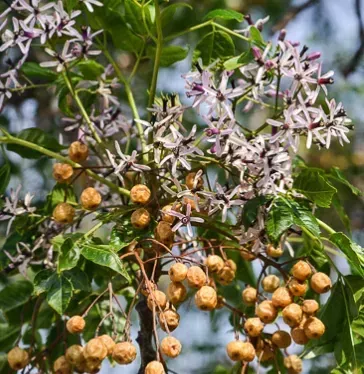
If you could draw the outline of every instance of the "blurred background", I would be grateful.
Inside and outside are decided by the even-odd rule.
[[[321,51],[324,64],[324,71],[335,70],[335,84],[329,87],[331,97],[343,102],[344,106],[356,126],[350,145],[343,148],[335,143],[330,150],[317,151],[313,148],[309,153],[302,151],[301,156],[310,164],[324,168],[339,167],[353,184],[364,191],[364,124],[363,120],[364,98],[364,0],[312,0],[300,1],[278,0],[185,0],[194,6],[194,11],[180,7],[169,30],[176,33],[200,22],[209,11],[216,8],[230,8],[252,16],[254,21],[269,15],[270,19],[264,29],[265,38],[276,40],[277,31],[283,28],[287,29],[287,39],[300,42],[309,46],[311,51]],[[194,306],[187,303],[181,307],[184,317],[174,335],[183,342],[183,354],[168,363],[172,373],[185,374],[230,374],[232,366],[225,353],[225,344],[233,338],[228,312],[217,311],[214,316],[195,311]],[[75,138],[76,134],[62,132],[62,115],[57,108],[57,99],[45,90],[32,91],[28,90],[21,97],[14,94],[11,100],[0,115],[0,124],[13,133],[29,127],[37,126],[55,135],[67,143]],[[12,168],[11,188],[23,184],[23,194],[30,191],[38,202],[43,201],[54,183],[51,177],[51,161],[46,159],[34,160],[23,160],[16,153],[8,152]],[[182,102],[187,104],[188,100],[184,94],[184,82],[180,75],[190,70],[192,57],[190,52],[189,58],[166,69],[162,69],[159,77],[158,90],[179,93]],[[364,216],[363,201],[355,198],[346,191],[342,191],[342,199],[340,203],[347,212],[347,219],[351,224],[353,238],[364,247]],[[149,82],[152,64],[147,62],[141,64],[140,73],[132,84],[142,114],[145,107],[145,93]],[[312,362],[305,361],[305,373],[328,373],[335,364],[331,356],[322,356]],[[134,60],[131,55],[115,50],[119,66],[127,73],[133,69]],[[190,47],[191,52],[203,34],[201,31],[187,35],[177,40],[177,44]],[[138,362],[129,366],[110,368],[104,363],[103,373],[137,373]],[[328,224],[341,231],[347,231],[336,215],[326,209],[325,218]],[[245,23],[228,23],[234,29],[241,29],[247,27]],[[248,125],[254,128],[254,120],[259,118],[259,112],[252,116]],[[133,322],[133,339],[137,332],[137,321]],[[348,271],[345,264],[339,261],[339,265],[344,273]],[[0,64],[5,64],[6,56],[1,56]],[[0,239],[6,229],[0,226]],[[130,112],[125,103],[124,111],[127,116]],[[300,350],[293,347],[288,350],[292,353]],[[3,1],[2,8],[7,6]],[[186,119],[193,122],[194,118]],[[242,289],[241,283],[237,288]],[[267,371],[274,373],[274,369]],[[0,153],[0,166],[2,162]]]

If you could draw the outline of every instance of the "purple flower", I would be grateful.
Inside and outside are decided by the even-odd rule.
[[[178,218],[179,221],[172,227],[172,231],[176,231],[182,227],[182,226],[186,226],[188,235],[192,237],[193,236],[193,232],[191,223],[194,222],[201,223],[205,220],[199,217],[191,217],[191,205],[187,203],[186,210],[186,214],[183,214],[173,210],[168,210],[168,214]]]

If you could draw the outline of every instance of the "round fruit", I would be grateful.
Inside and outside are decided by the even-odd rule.
[[[203,186],[203,179],[201,176],[197,176],[196,178],[197,173],[193,172],[189,173],[188,173],[186,177],[186,186],[191,190],[201,189]]]
[[[283,255],[283,250],[280,245],[276,247],[275,248],[272,244],[268,244],[266,250],[267,255],[274,258],[277,258]]]
[[[173,232],[170,224],[164,221],[160,221],[157,225],[154,231],[155,237],[155,239],[165,245],[170,246],[173,242],[174,237],[175,233]]]
[[[58,223],[66,224],[68,223],[72,223],[75,215],[75,210],[70,204],[66,203],[59,203],[55,208],[53,211],[53,216],[54,220]]]
[[[73,334],[80,333],[84,330],[86,324],[84,318],[80,316],[77,315],[72,317],[67,321],[66,326],[66,327],[69,333]]]
[[[255,254],[252,252],[243,248],[240,252],[241,257],[245,260],[250,262],[251,261],[255,260],[257,258]]]
[[[306,335],[304,330],[302,326],[300,326],[293,328],[291,331],[291,336],[294,342],[299,345],[304,345],[308,343],[309,339]]]
[[[105,334],[98,337],[98,339],[100,339],[106,347],[108,352],[107,351],[107,356],[110,356],[113,352],[113,351],[115,344],[114,340],[108,335]]]
[[[141,208],[134,211],[131,216],[131,223],[133,227],[139,229],[143,229],[147,227],[150,223],[151,219],[150,214],[146,209],[142,208]]]
[[[93,338],[85,345],[84,350],[84,356],[86,360],[86,361],[97,364],[103,360],[107,355],[108,351],[105,345],[101,340],[97,338]]]
[[[319,305],[317,301],[312,299],[306,299],[308,300],[304,300],[301,307],[303,312],[308,315],[312,315],[316,313],[319,309]]]
[[[207,311],[209,311],[214,310],[217,304],[217,294],[214,288],[213,288],[209,286],[204,286],[199,289],[195,295],[195,302],[197,307],[202,310]]]
[[[297,374],[301,373],[303,369],[302,360],[296,355],[291,355],[284,358],[284,366],[288,369],[288,373],[291,374]]]
[[[236,272],[229,266],[224,266],[217,274],[217,281],[223,285],[227,285],[231,283],[235,278]]]
[[[324,334],[325,330],[325,326],[322,322],[322,321],[315,317],[309,317],[305,323],[304,326],[304,331],[306,335],[309,339],[318,339]]]
[[[155,310],[158,311],[161,309],[164,310],[166,306],[167,302],[167,298],[165,294],[161,291],[160,290],[156,290],[154,291],[148,295],[147,302],[148,307],[152,312],[153,310],[153,306],[155,306]]]
[[[129,342],[122,342],[115,344],[115,345],[112,352],[112,357],[117,363],[121,365],[125,365],[129,364],[135,360],[137,353],[136,347],[131,343]]]
[[[102,361],[92,360],[87,360],[85,361],[84,370],[85,372],[91,374],[95,374],[100,372],[101,368]]]
[[[179,282],[171,282],[168,287],[167,289],[167,293],[168,299],[171,303],[176,305],[182,302],[186,299],[187,293],[186,287],[181,283]]]
[[[153,291],[157,290],[157,286],[154,282],[148,281],[146,282],[144,282],[141,288],[141,292],[143,295],[147,297],[150,293],[152,291]]]
[[[302,320],[303,314],[301,307],[297,304],[293,303],[284,308],[282,312],[283,319],[286,324],[291,327],[294,327],[300,324],[301,320]]]
[[[83,351],[83,347],[80,345],[71,345],[66,351],[65,356],[68,362],[72,365],[79,365],[83,363],[85,359],[84,358]]]
[[[225,261],[225,266],[230,268],[231,269],[235,272],[237,271],[237,266],[235,262],[231,259],[229,259]]]
[[[206,282],[207,278],[205,273],[200,267],[196,266],[191,266],[188,270],[186,275],[187,281],[189,286],[195,288],[201,288],[204,284],[205,286]]]
[[[306,280],[310,277],[312,272],[309,264],[301,260],[300,259],[292,268],[292,275],[298,280],[302,282]]]
[[[169,270],[168,273],[171,281],[174,282],[181,282],[186,279],[187,274],[188,270],[187,266],[185,264],[178,262],[174,264],[173,264]]]
[[[67,360],[65,356],[59,356],[55,361],[53,366],[54,374],[72,374],[72,367],[70,363]]]
[[[291,338],[290,334],[285,331],[281,330],[279,330],[274,333],[273,334],[271,338],[273,344],[275,344],[278,348],[283,349],[284,349],[290,346],[292,341]]]
[[[235,340],[227,344],[226,349],[228,355],[231,360],[236,361],[242,361],[243,357],[244,342],[243,342],[239,340]]]
[[[161,217],[162,221],[166,222],[170,224],[173,224],[175,220],[176,217],[169,214],[168,213],[169,211],[174,210],[175,210],[176,212],[177,208],[173,208],[173,206],[171,205],[167,205],[162,208],[162,213]]]
[[[135,203],[141,204],[145,204],[149,201],[151,196],[151,192],[149,188],[147,186],[140,184],[133,186],[131,190],[130,191],[130,197],[132,202]]]
[[[159,314],[159,323],[162,330],[167,332],[171,332],[175,330],[178,326],[179,325],[180,317],[178,313],[175,310],[171,309],[167,309]]]
[[[264,362],[270,360],[274,357],[274,350],[273,352],[274,347],[272,345],[269,341],[262,341],[261,339],[261,344],[259,348],[256,349],[256,354],[260,362]]]
[[[325,274],[321,272],[317,272],[312,276],[310,281],[310,285],[314,292],[321,294],[328,292],[331,288],[332,284],[330,278]]]
[[[298,297],[302,296],[306,293],[307,289],[307,287],[306,283],[302,283],[296,279],[294,278],[290,280],[287,286],[290,292],[293,296],[298,296]]]
[[[248,305],[249,306],[254,306],[257,301],[257,290],[254,288],[250,286],[247,286],[242,292],[242,297],[244,304]]]
[[[220,256],[216,255],[209,255],[206,260],[206,264],[208,268],[209,272],[213,273],[217,273],[218,272],[223,268],[225,264],[223,259]]]
[[[274,275],[269,275],[265,277],[264,277],[262,281],[262,286],[265,292],[272,293],[278,288],[280,284],[280,280],[278,276]]]
[[[271,300],[265,300],[259,304],[256,309],[256,313],[262,322],[267,323],[272,323],[276,318],[278,314],[277,310],[274,306]]]
[[[143,374],[165,374],[165,371],[163,365],[158,361],[152,361],[150,362],[149,362],[145,369],[145,373]]]
[[[10,367],[14,370],[20,370],[27,366],[29,362],[29,356],[28,352],[24,350],[19,347],[15,347],[9,351],[7,355],[7,359]]]
[[[59,183],[68,183],[73,175],[73,169],[71,165],[67,164],[59,163],[55,163],[53,166],[53,176],[55,180]]]
[[[177,357],[180,353],[182,348],[182,346],[178,339],[175,338],[171,336],[167,336],[161,341],[161,345],[160,345],[162,353],[169,357],[173,358]]]
[[[273,305],[277,308],[284,308],[293,302],[293,300],[292,296],[287,288],[283,287],[280,287],[276,290],[275,290],[272,296],[272,301]]]
[[[68,151],[69,157],[69,158],[73,161],[78,163],[84,161],[88,158],[89,152],[88,147],[86,144],[79,142],[81,141],[76,141],[70,144]]]
[[[81,194],[80,199],[82,207],[87,210],[93,210],[97,208],[101,203],[102,202],[102,198],[99,192],[95,189],[91,187],[84,189]]]
[[[264,325],[259,318],[253,317],[255,318],[249,318],[245,321],[244,325],[244,329],[248,334],[251,337],[258,337],[262,332],[264,328]]]

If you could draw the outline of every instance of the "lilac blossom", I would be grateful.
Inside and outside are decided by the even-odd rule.
[[[172,231],[176,231],[182,227],[182,226],[186,226],[188,235],[193,236],[193,231],[191,222],[192,223],[194,222],[199,223],[203,223],[205,219],[198,217],[191,217],[191,205],[187,203],[186,208],[186,212],[187,213],[183,214],[174,210],[170,210],[169,209],[168,214],[178,218],[179,221],[172,227]]]

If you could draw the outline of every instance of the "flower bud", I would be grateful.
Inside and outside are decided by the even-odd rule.
[[[165,374],[165,371],[163,365],[158,361],[152,361],[150,362],[149,362],[145,369],[145,373],[143,374]]]
[[[55,360],[53,367],[53,370],[54,374],[72,374],[73,371],[72,368],[71,364],[67,361],[65,356],[64,355],[59,357]]]
[[[55,208],[53,211],[53,217],[56,222],[59,223],[63,224],[72,223],[75,215],[75,210],[70,204],[66,203],[59,203]]]
[[[147,210],[143,208],[139,208],[132,213],[131,218],[131,223],[133,227],[139,229],[143,229],[147,227],[150,223],[151,219],[150,214]]]
[[[300,260],[292,267],[292,275],[298,280],[302,282],[303,282],[308,279],[311,275],[312,271],[311,272],[311,268],[307,262]]]
[[[178,304],[182,302],[186,299],[187,293],[186,287],[181,283],[179,282],[172,282],[168,285],[167,292],[168,300],[173,304],[177,305]]]
[[[182,346],[179,340],[171,336],[166,336],[161,342],[160,348],[162,353],[171,358],[175,358],[176,357],[180,354],[182,347]]]
[[[283,250],[280,245],[276,247],[275,248],[272,244],[268,244],[266,250],[267,255],[274,258],[278,258],[282,256],[283,254]]]
[[[76,315],[76,316],[71,317],[67,322],[66,325],[66,327],[69,333],[73,334],[80,333],[84,330],[86,324],[84,318]]]
[[[312,276],[310,281],[310,285],[314,292],[321,294],[328,292],[331,288],[332,284],[330,278],[325,274],[321,272],[317,272]]]
[[[171,309],[167,309],[159,314],[159,323],[162,330],[167,332],[171,332],[175,330],[178,326],[179,325],[180,317],[178,313],[175,310]]]
[[[114,340],[108,335],[105,334],[98,337],[98,339],[100,339],[106,347],[108,352],[107,351],[107,356],[110,356],[113,352],[113,351],[115,344]]]
[[[76,141],[70,144],[68,151],[69,157],[72,161],[79,163],[86,160],[88,157],[89,153],[88,146],[85,144],[80,142],[80,141]]]
[[[307,285],[308,284],[299,282],[297,279],[294,278],[290,280],[287,286],[288,289],[293,296],[297,296],[299,297],[305,295],[305,294],[307,290]]]
[[[155,306],[155,310],[158,311],[161,309],[164,310],[166,306],[167,302],[167,298],[165,294],[161,291],[160,290],[156,290],[154,291],[148,295],[147,300],[147,304],[150,310],[153,311],[153,306]]]
[[[283,349],[288,348],[291,344],[291,338],[290,334],[285,331],[281,330],[279,330],[274,333],[273,334],[271,339],[273,344],[277,346],[278,348]]]
[[[118,364],[123,365],[127,365],[134,361],[136,359],[137,351],[135,345],[129,342],[123,342],[115,344],[115,345],[112,352],[112,357]]]
[[[308,315],[312,315],[316,313],[319,309],[319,305],[317,301],[312,299],[308,299],[303,301],[301,308],[304,313]]]
[[[87,361],[92,363],[96,365],[103,360],[107,356],[108,352],[107,348],[103,342],[103,341],[97,338],[93,338],[85,345],[84,350],[84,356],[86,360]]]
[[[245,321],[244,325],[244,329],[248,334],[251,337],[258,337],[262,332],[264,328],[264,325],[259,318],[253,317],[255,318],[249,318]]]
[[[102,202],[102,198],[99,192],[95,189],[91,187],[84,189],[80,197],[81,204],[83,209],[88,210],[93,210],[97,208],[101,203]]]
[[[288,374],[297,374],[301,373],[303,369],[302,360],[296,355],[291,355],[284,358],[284,365],[288,370]]]
[[[242,292],[242,299],[245,305],[250,306],[254,306],[257,301],[257,290],[254,288],[250,286],[247,286]]]
[[[188,270],[186,275],[187,281],[189,286],[195,288],[200,288],[204,285],[206,284],[207,278],[205,272],[198,266],[191,266]]]
[[[280,284],[280,280],[278,276],[274,275],[269,275],[265,277],[264,277],[262,281],[262,286],[265,292],[272,293],[278,288]]]
[[[186,177],[186,186],[191,190],[201,189],[203,186],[203,180],[202,176],[197,176],[197,173],[195,172],[190,172],[192,173],[188,173]]]
[[[283,319],[286,324],[291,327],[294,327],[300,324],[301,320],[302,320],[303,314],[301,307],[297,304],[293,303],[285,307],[282,312]]]
[[[67,361],[72,365],[77,366],[81,364],[85,361],[83,353],[83,347],[80,345],[75,344],[75,345],[70,346],[66,351],[65,356]]]
[[[271,300],[265,300],[259,304],[256,309],[256,313],[259,318],[260,318],[262,322],[266,323],[270,323],[274,321],[278,314],[277,308],[276,310]]]
[[[195,295],[195,302],[197,307],[202,310],[207,311],[209,311],[214,310],[217,304],[217,294],[214,288],[213,288],[209,286],[204,286],[199,289]]]
[[[170,279],[173,282],[181,282],[186,279],[187,274],[188,270],[187,266],[185,264],[178,262],[171,266],[168,272]]]
[[[7,359],[10,367],[14,370],[20,370],[24,368],[28,365],[29,361],[29,356],[28,352],[24,350],[19,347],[15,347],[9,351],[7,355]]]
[[[130,191],[130,198],[133,203],[141,204],[145,204],[149,201],[151,196],[151,192],[149,188],[147,186],[140,184],[133,186],[131,190]]]
[[[73,169],[71,165],[62,163],[55,163],[53,166],[53,178],[59,183],[68,183],[73,175]]]
[[[306,335],[309,339],[318,339],[324,334],[325,330],[325,326],[322,322],[322,321],[315,317],[309,317],[305,323],[304,326],[304,331]]]
[[[279,287],[273,294],[272,297],[272,301],[273,305],[277,308],[284,308],[293,302],[293,300],[292,296],[287,288],[283,287]]]
[[[206,264],[208,268],[209,272],[213,273],[217,273],[223,268],[225,264],[224,261],[220,256],[216,255],[209,255],[206,260]]]

